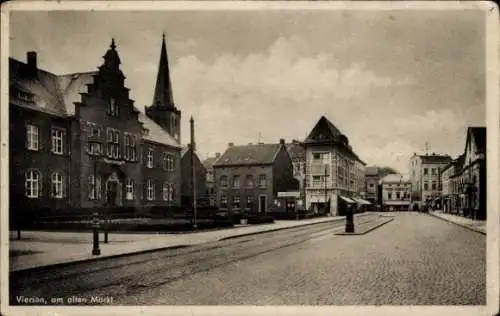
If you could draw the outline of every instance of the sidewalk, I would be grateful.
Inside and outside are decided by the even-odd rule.
[[[100,259],[131,254],[213,242],[231,237],[250,235],[296,227],[343,220],[344,216],[337,216],[296,221],[288,220],[283,220],[270,224],[241,226],[234,228],[183,234],[129,234],[109,233],[109,244],[102,243],[104,236],[100,233],[100,241],[101,256],[92,256],[92,233],[29,231],[22,231],[22,240],[15,240],[15,232],[10,231],[10,272],[48,266]],[[356,217],[368,215],[372,213],[364,213],[355,215]]]
[[[458,225],[480,233],[486,235],[486,220],[475,220],[456,215],[448,214],[441,211],[429,211],[429,214],[447,221],[454,223]]]

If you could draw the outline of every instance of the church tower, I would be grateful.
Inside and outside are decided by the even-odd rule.
[[[180,144],[181,112],[175,105],[173,99],[173,95],[167,54],[165,38],[165,34],[163,34],[162,44],[158,71],[155,90],[151,107],[146,106],[146,115],[158,124],[165,130]]]

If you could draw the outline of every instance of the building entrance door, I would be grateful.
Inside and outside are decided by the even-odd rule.
[[[260,195],[259,198],[259,212],[261,213],[265,213],[267,210],[267,197],[264,195]]]

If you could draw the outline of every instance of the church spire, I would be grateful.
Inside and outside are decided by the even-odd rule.
[[[165,33],[163,33],[162,38],[162,43],[161,52],[158,71],[154,96],[153,101],[153,106],[166,107],[174,107],[172,88],[167,54],[166,46]]]

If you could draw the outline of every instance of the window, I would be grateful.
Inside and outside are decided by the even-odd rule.
[[[134,200],[135,198],[135,184],[133,179],[132,178],[128,178],[126,182],[126,197],[125,195],[126,200]]]
[[[103,150],[103,145],[100,143],[88,143],[87,151],[89,155],[101,155]]]
[[[22,91],[17,91],[17,95],[18,99],[23,101],[31,103],[34,102],[34,98],[33,94],[24,92]]]
[[[124,133],[124,137],[125,147],[124,156],[125,160],[132,161],[136,161],[137,159],[136,137],[136,136],[129,133]]]
[[[64,132],[62,129],[56,128],[52,128],[52,153],[62,155],[63,153],[63,146]]]
[[[259,187],[261,188],[265,188],[266,186],[266,176],[267,175],[263,174],[259,176]]]
[[[227,209],[227,197],[223,195],[221,195],[220,200],[220,208],[223,209]]]
[[[426,175],[428,174],[428,168],[424,168],[423,171],[425,176]]]
[[[172,202],[174,197],[174,191],[173,184],[168,182],[164,182],[162,189],[162,192],[163,200],[166,201]]]
[[[146,162],[147,168],[153,168],[153,151],[152,149],[148,149],[147,155],[146,158],[147,159]]]
[[[238,196],[234,196],[233,199],[233,209],[240,209],[240,197]]]
[[[169,171],[174,171],[174,158],[172,154],[169,154],[165,153],[163,159],[163,166],[164,170]]]
[[[63,179],[62,175],[56,172],[52,174],[51,181],[51,196],[54,198],[59,199],[63,198]]]
[[[247,188],[253,188],[254,186],[253,176],[251,175],[247,175],[246,177],[245,184]]]
[[[252,196],[248,196],[247,199],[246,209],[252,209],[253,207],[254,201],[254,197]]]
[[[227,176],[221,176],[220,179],[220,186],[223,188],[227,188],[228,184],[227,180]]]
[[[428,183],[426,182],[424,182],[424,190],[428,190]]]
[[[234,176],[233,178],[233,182],[232,187],[235,189],[239,189],[240,187],[240,177],[238,176]]]
[[[109,158],[118,159],[120,158],[120,145],[119,138],[120,140],[120,135],[119,131],[114,129],[108,128],[107,131],[107,155]]]
[[[115,98],[110,98],[108,106],[108,115],[116,117],[118,116],[118,106]]]
[[[432,175],[436,175],[436,168],[431,168],[431,173]]]
[[[374,186],[373,182],[372,184],[371,182],[369,185],[370,188],[373,188]]]
[[[400,199],[401,197],[399,190],[397,193],[396,191],[396,199]]]
[[[323,183],[324,185],[323,177],[321,176],[313,176],[313,185],[314,187],[321,186]]]
[[[27,124],[26,126],[27,142],[27,149],[37,151],[39,150],[39,128],[36,126],[31,124]]]
[[[392,199],[392,192],[388,192],[388,198],[389,200]]]
[[[102,196],[101,191],[101,179],[98,175],[96,183],[94,180],[94,175],[90,175],[89,178],[89,198],[90,200],[101,199]]]
[[[319,153],[314,153],[313,156],[313,160],[321,160],[321,154]]]
[[[25,177],[25,193],[28,198],[37,198],[41,196],[41,175],[39,171],[37,170],[31,169],[26,172]]]
[[[436,190],[437,188],[437,186],[436,182],[432,182],[432,190]]]
[[[155,191],[154,188],[154,184],[150,178],[148,181],[147,179],[147,188],[146,197],[148,201],[154,200]]]

